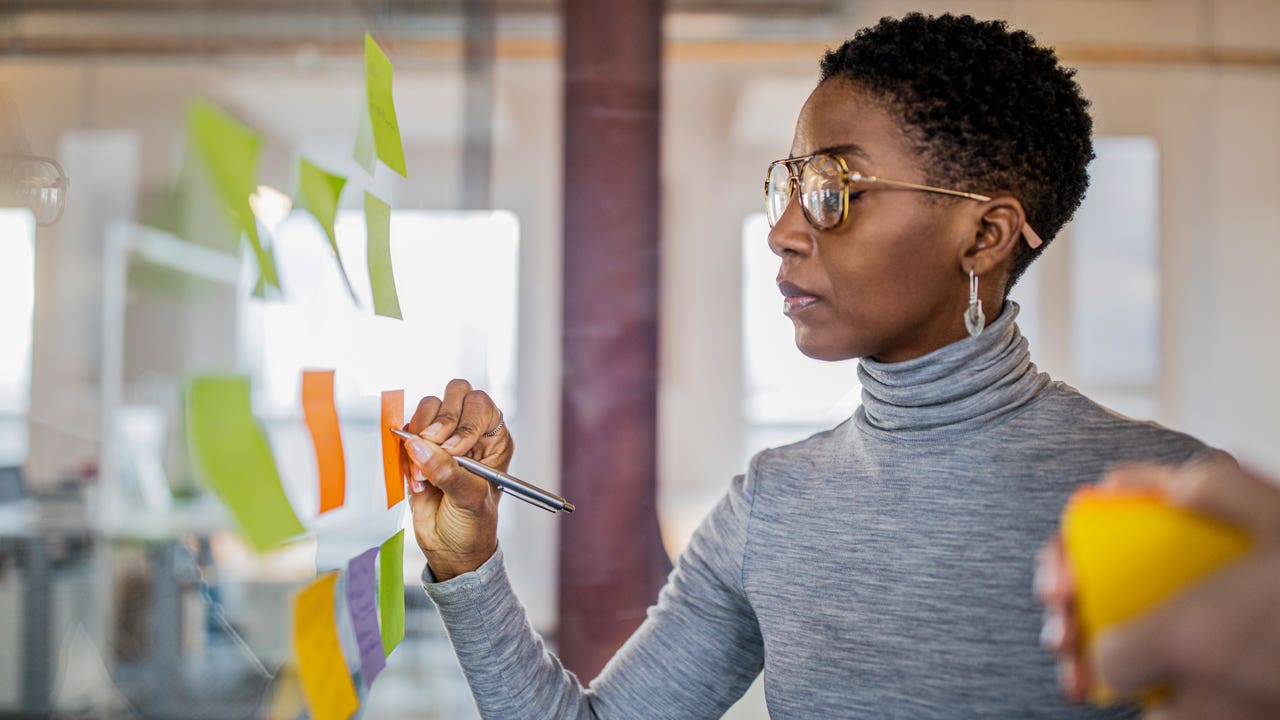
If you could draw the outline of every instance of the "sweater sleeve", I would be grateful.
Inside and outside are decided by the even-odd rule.
[[[700,525],[643,622],[587,689],[548,651],[542,639],[533,631],[504,571],[501,549],[477,570],[437,584],[424,572],[424,587],[438,609],[482,716],[487,719],[524,718],[616,720],[627,718],[718,718],[743,694],[763,667],[763,644],[757,620],[742,588],[742,564],[751,509],[750,475],[736,477],[730,489]]]

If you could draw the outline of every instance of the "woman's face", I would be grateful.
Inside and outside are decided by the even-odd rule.
[[[968,302],[968,276],[961,264],[963,244],[974,241],[975,221],[973,201],[942,199],[927,193],[876,186],[859,195],[851,191],[848,218],[834,230],[817,230],[807,222],[795,196],[768,235],[770,248],[782,259],[777,279],[785,297],[784,311],[794,323],[796,345],[808,356],[829,361],[865,356],[892,363],[927,353],[965,336],[962,314]],[[851,170],[895,180],[926,183],[922,161],[912,150],[896,122],[878,99],[847,80],[832,79],[817,86],[800,113],[791,150],[792,157],[824,151],[843,157]],[[994,319],[1000,308],[987,306],[987,318]]]

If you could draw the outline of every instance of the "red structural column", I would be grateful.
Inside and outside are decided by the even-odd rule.
[[[662,3],[658,0],[564,0],[564,198],[562,451],[563,494],[577,505],[577,513],[562,517],[560,534],[558,652],[564,664],[585,680],[593,677],[643,619],[670,567],[659,536],[656,512],[656,436],[658,379],[659,199],[659,149]]]

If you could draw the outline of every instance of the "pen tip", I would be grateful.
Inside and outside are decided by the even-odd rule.
[[[563,510],[568,513],[573,513],[575,509],[574,505],[570,503],[566,502],[563,506]]]

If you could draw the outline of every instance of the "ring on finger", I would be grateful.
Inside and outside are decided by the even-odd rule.
[[[482,434],[481,437],[492,437],[498,434],[504,427],[504,420],[500,417],[499,423],[492,429]]]

